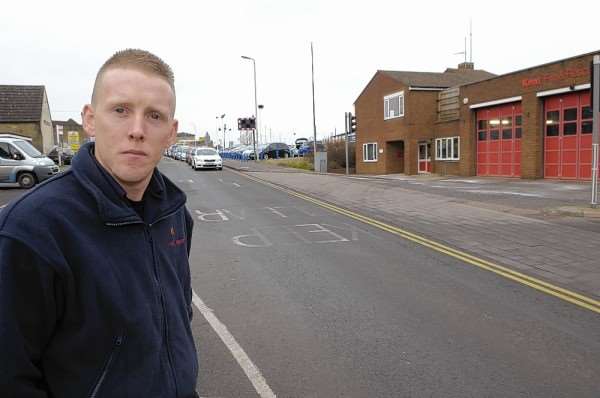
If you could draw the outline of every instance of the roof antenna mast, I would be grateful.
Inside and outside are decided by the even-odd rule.
[[[473,62],[472,55],[472,18],[470,18],[469,25],[470,25],[469,28],[470,44],[469,57],[469,62],[471,63]]]

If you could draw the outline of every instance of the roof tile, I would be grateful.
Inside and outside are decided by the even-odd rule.
[[[44,95],[44,86],[8,85],[0,85],[0,122],[35,122],[40,121]]]

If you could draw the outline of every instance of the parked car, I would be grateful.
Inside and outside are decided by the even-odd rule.
[[[259,159],[282,158],[288,158],[290,155],[290,151],[288,145],[284,143],[271,143],[262,148],[259,154]]]
[[[62,148],[58,146],[53,146],[49,152],[47,153],[47,157],[54,161],[55,164],[59,165],[59,152],[63,165],[70,165],[73,157],[73,151],[69,148]]]
[[[218,152],[215,149],[207,147],[200,147],[198,148],[194,148],[191,155],[192,161],[191,165],[194,170],[198,170],[200,168],[214,168],[218,170],[222,170],[223,164],[222,159]]]
[[[192,158],[194,153],[197,148],[198,147],[189,147],[187,151],[186,150],[185,160],[187,164],[191,166],[192,162]]]
[[[313,141],[310,141],[303,144],[302,145],[298,150],[299,157],[300,156],[305,156],[311,154],[312,154],[314,148],[312,147],[314,146]],[[322,142],[318,141],[316,142],[317,150],[318,151],[324,151],[326,150],[325,146]]]
[[[248,159],[250,160],[254,160],[255,159],[254,152],[254,147],[250,146],[247,150],[243,152],[244,156]],[[260,155],[262,151],[266,146],[265,144],[258,144],[260,145],[256,145],[256,152],[260,159]]]
[[[178,147],[176,152],[175,159],[182,161],[185,160],[186,154],[188,152],[186,152],[189,147],[187,146],[181,145],[183,146]]]
[[[42,153],[37,150],[30,142],[23,139],[8,135],[0,138],[0,179],[0,183],[9,183],[14,184],[18,183],[21,188],[31,188],[37,183],[41,182],[51,177],[59,172],[59,168],[52,160]]]
[[[295,141],[295,145],[296,149],[299,149],[301,146],[309,141],[307,138],[297,138]]]
[[[173,158],[174,158],[175,152],[179,145],[177,144],[172,144],[166,151],[166,156]]]

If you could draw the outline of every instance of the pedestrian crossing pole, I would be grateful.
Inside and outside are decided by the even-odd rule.
[[[345,114],[345,153],[346,171],[345,169],[346,175],[349,175],[349,166],[348,141],[349,131],[351,123],[351,113],[347,112]]]
[[[592,80],[591,84],[592,90],[591,96],[592,96],[593,127],[592,134],[592,184],[591,207],[595,209],[598,205],[598,163],[599,159],[600,133],[600,54],[593,57],[592,68]]]

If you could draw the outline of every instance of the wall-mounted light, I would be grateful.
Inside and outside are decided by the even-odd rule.
[[[499,125],[500,124],[500,120],[498,119],[491,119],[489,122],[490,125],[495,126]]]

